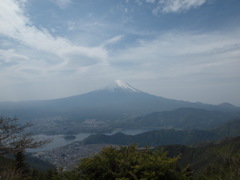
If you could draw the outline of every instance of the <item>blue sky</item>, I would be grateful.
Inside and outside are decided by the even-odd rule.
[[[40,99],[49,99],[69,96],[83,93],[104,87],[111,82],[117,79],[126,81],[137,89],[153,94],[174,99],[215,104],[227,102],[240,106],[240,0],[234,0],[92,0],[0,0],[0,101],[14,101]]]

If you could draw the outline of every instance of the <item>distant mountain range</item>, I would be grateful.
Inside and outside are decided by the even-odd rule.
[[[229,137],[235,137],[240,136],[240,130],[239,132],[240,123],[240,119],[236,119],[225,124],[219,127],[209,130],[203,130],[193,129],[189,130],[165,129],[156,130],[143,133],[135,135],[126,135],[122,133],[118,133],[111,135],[98,134],[94,134],[90,136],[83,140],[83,144],[106,144],[125,145],[136,144],[141,147],[146,146],[151,146],[155,147],[163,145],[177,145],[175,144],[184,145],[188,145],[201,142],[208,141],[214,141]]]
[[[125,119],[139,116],[154,112],[159,112],[187,107],[204,109],[208,110],[231,111],[239,110],[239,108],[227,103],[218,105],[214,105],[199,103],[194,103],[170,99],[153,95],[140,91],[123,81],[117,80],[105,88],[79,95],[63,98],[51,100],[32,101],[10,102],[4,102],[0,103],[0,114],[7,115],[14,115],[20,118],[30,119],[35,118],[57,116],[62,116],[68,119],[82,120],[86,119],[113,120]]]
[[[179,108],[179,109],[168,111],[156,112],[152,113],[129,120],[127,120],[125,124],[122,121],[121,124],[117,124],[118,127],[123,127],[121,128],[130,127],[135,128],[139,127],[152,128],[157,127],[181,129],[210,129],[225,123],[232,119],[240,117],[240,111],[233,112],[213,111],[203,109],[189,108]]]
[[[91,135],[84,140],[83,139],[83,143],[84,145],[95,144],[104,144],[125,145],[136,144],[141,147],[148,146],[156,147],[158,146],[165,145],[178,144],[185,145],[189,145],[197,142],[209,140],[215,140],[215,136],[212,132],[204,130],[186,130],[166,129],[162,129],[160,130],[156,130],[143,133],[135,135],[126,135],[122,133],[117,133],[112,135],[98,134]]]

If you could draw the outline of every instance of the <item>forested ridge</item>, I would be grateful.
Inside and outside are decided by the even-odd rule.
[[[203,130],[180,130],[168,129],[143,133],[135,136],[128,136],[120,133],[110,136],[109,143],[116,144],[122,142],[121,146],[112,146],[105,148],[95,155],[85,158],[79,160],[79,162],[73,169],[67,170],[56,169],[49,164],[43,161],[29,157],[24,149],[38,140],[31,139],[29,134],[25,135],[31,140],[29,144],[21,139],[15,139],[13,144],[11,140],[1,141],[2,154],[0,157],[0,179],[15,180],[26,180],[31,179],[48,180],[101,179],[120,179],[124,180],[139,179],[214,179],[238,180],[240,176],[239,172],[240,164],[240,138],[238,129],[240,120],[236,119],[221,126],[213,129],[206,134],[202,134]],[[7,132],[1,131],[1,137],[9,137],[4,133],[9,133],[9,129],[14,130],[16,126],[21,131],[13,131],[13,138],[19,134],[26,126],[21,126],[16,123],[16,119],[12,119],[11,123],[6,126]],[[81,143],[85,143],[92,139],[100,141],[102,135],[92,135]],[[9,153],[5,151],[9,143],[10,143]],[[11,120],[7,118],[1,117],[2,121]],[[19,144],[23,143],[23,147],[19,149]],[[163,142],[169,145],[159,145]],[[149,144],[144,143],[149,141]]]
[[[229,138],[216,142],[186,146],[180,145],[160,146],[154,149],[146,148],[139,148],[135,145],[115,147],[109,147],[104,149],[96,155],[80,160],[78,165],[71,170],[63,171],[46,170],[42,171],[35,169],[29,167],[29,172],[28,176],[22,177],[21,174],[15,174],[14,167],[14,161],[8,158],[0,157],[0,169],[1,179],[17,180],[24,179],[36,179],[43,180],[47,179],[52,180],[103,179],[160,179],[206,179],[238,180],[240,176],[239,172],[240,164],[240,137]]]
[[[90,136],[83,141],[83,144],[100,144],[98,143],[108,144],[127,145],[135,143],[142,147],[147,146],[154,146],[154,147],[163,145],[172,144],[190,145],[202,141],[214,141],[222,139],[228,137],[235,137],[240,136],[240,130],[239,132],[240,124],[240,118],[231,121],[221,126],[208,130],[191,129],[187,130],[171,129],[163,129],[151,131],[135,135],[126,135],[122,133],[117,133],[112,135],[96,134]]]

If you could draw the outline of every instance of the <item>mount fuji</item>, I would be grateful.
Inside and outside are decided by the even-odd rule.
[[[105,89],[106,90],[114,92],[124,91],[127,92],[141,92],[140,90],[136,89],[127,83],[121,80],[117,80],[107,86],[106,88],[102,89],[103,90]]]
[[[231,104],[212,105],[199,103],[194,103],[170,99],[153,95],[143,92],[120,80],[117,80],[104,88],[83,94],[59,99],[35,101],[25,101],[13,103],[0,103],[0,114],[14,115],[20,118],[29,119],[43,117],[60,116],[65,117],[68,119],[74,119],[81,120],[95,118],[93,119],[110,120],[116,120],[130,118],[147,114],[154,112],[159,112],[188,107],[205,109],[210,110],[230,110],[228,111],[239,109]]]

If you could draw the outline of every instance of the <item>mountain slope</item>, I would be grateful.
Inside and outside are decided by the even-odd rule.
[[[220,127],[210,130],[185,130],[167,129],[163,129],[151,131],[135,135],[126,135],[121,133],[117,133],[112,135],[96,134],[90,136],[83,141],[84,144],[113,144],[122,145],[137,144],[140,146],[148,146],[146,145],[157,147],[155,146],[174,144],[188,145],[196,143],[203,141],[208,141],[219,140],[223,138],[240,136],[240,132],[238,128],[240,125],[240,118],[229,123],[227,123]]]
[[[192,103],[184,101],[173,100],[149,94],[136,89],[131,86],[123,81],[118,80],[105,88],[97,90],[87,93],[79,95],[58,99],[51,100],[33,101],[28,101],[13,103],[0,103],[0,113],[6,115],[10,114],[15,115],[20,118],[30,119],[39,117],[60,116],[66,117],[66,119],[75,119],[82,120],[91,118],[98,119],[106,120],[119,119],[125,119],[130,117],[134,117],[158,111],[162,111],[171,110],[184,107],[189,107],[206,109],[225,110],[237,110],[238,108],[230,106],[223,106],[211,105],[199,103]]]
[[[160,127],[182,129],[209,129],[215,127],[224,123],[237,117],[240,117],[240,112],[231,112],[211,111],[202,109],[190,108],[181,108],[171,111],[155,112],[144,116],[138,117],[127,122],[125,126],[129,126],[131,125],[137,127]]]
[[[239,118],[237,119],[236,119],[232,121],[226,123],[221,126],[216,128],[212,130],[219,138],[232,137],[240,136],[240,118]]]
[[[98,134],[92,135],[83,140],[83,144],[106,144],[125,145],[136,144],[141,147],[148,146],[152,146],[154,147],[164,145],[174,144],[189,145],[200,141],[215,140],[216,138],[215,134],[209,131],[201,130],[185,130],[167,129],[163,129],[161,130],[157,130],[143,133],[135,135],[126,135],[121,133],[117,133],[113,135],[108,136],[110,135]]]
[[[203,145],[191,146],[174,145],[164,146],[163,148],[167,151],[169,156],[173,157],[181,155],[179,162],[182,167],[189,165],[193,171],[196,177],[200,173],[204,173],[205,178],[198,178],[200,179],[209,179],[206,177],[207,176],[218,175],[213,178],[208,178],[211,179],[229,179],[230,174],[233,175],[237,175],[236,177],[231,179],[239,179],[239,164],[240,142],[240,137],[233,138],[229,138],[221,140],[220,141]],[[222,176],[225,178],[220,178]]]

